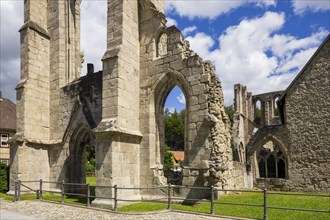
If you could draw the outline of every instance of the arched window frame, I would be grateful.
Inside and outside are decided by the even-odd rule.
[[[274,145],[274,148],[272,152],[269,148],[265,148],[264,149],[263,144],[257,152],[256,156],[258,169],[260,178],[284,178],[282,179],[288,178],[288,169],[287,158],[286,154],[276,142],[272,140],[268,140],[266,143],[270,141],[272,141]],[[274,176],[269,173],[270,169],[270,158],[273,157],[275,161],[275,176]],[[279,167],[279,163],[281,160],[284,164],[284,172],[280,172]],[[260,173],[262,172],[261,164],[259,163],[263,162],[264,164],[264,173]]]

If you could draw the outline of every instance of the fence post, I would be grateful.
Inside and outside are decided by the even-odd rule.
[[[268,189],[264,188],[264,215],[263,220],[268,220],[267,211],[267,190]]]
[[[18,190],[18,200],[16,201],[21,201],[21,180],[18,180],[18,188],[17,186]]]
[[[40,179],[40,183],[39,194],[39,199],[42,200],[42,179]]]
[[[90,207],[90,185],[91,184],[87,183],[87,207]]]
[[[117,198],[118,200],[117,195],[118,197],[117,192],[117,185],[114,185],[114,211],[117,211],[118,210],[118,206],[117,201],[118,203]]]
[[[61,204],[64,204],[64,180],[62,180],[61,183]]]
[[[214,186],[211,186],[211,214],[214,214]]]
[[[14,202],[18,201],[18,197],[17,199],[18,195],[18,185],[17,180],[15,180],[14,185],[14,192],[15,190],[14,195]]]
[[[171,184],[168,184],[168,210],[171,210]]]

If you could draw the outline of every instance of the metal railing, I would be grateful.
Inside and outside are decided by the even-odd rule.
[[[263,220],[268,220],[268,215],[267,213],[268,209],[279,209],[284,210],[329,213],[330,215],[330,210],[324,210],[310,209],[286,207],[272,206],[268,205],[268,194],[274,194],[286,196],[303,196],[324,197],[328,197],[330,200],[330,194],[305,194],[301,193],[279,192],[267,191],[267,189],[261,190],[238,190],[220,189],[216,187],[200,187],[176,185],[159,186],[139,188],[129,187],[131,188],[123,187],[118,187],[117,185],[111,186],[96,186],[94,187],[113,189],[113,197],[99,196],[91,195],[91,187],[89,183],[85,184],[75,183],[66,183],[62,180],[61,182],[56,182],[44,181],[41,179],[38,181],[27,181],[15,180],[15,188],[14,201],[21,201],[21,192],[36,193],[38,199],[43,200],[43,193],[48,192],[46,193],[61,194],[61,203],[65,204],[65,195],[72,196],[86,197],[86,206],[90,207],[92,198],[99,198],[113,200],[113,210],[118,211],[118,202],[162,202],[167,203],[167,209],[172,210],[173,200],[187,202],[210,202],[210,214],[215,214],[215,210],[214,206],[217,204],[230,205],[257,207],[263,207]],[[224,192],[222,193],[233,192],[239,193],[246,192],[258,193],[263,194],[263,203],[261,204],[230,202],[224,202],[220,199],[215,201],[215,195],[219,192]],[[129,199],[119,198],[119,195],[118,191],[124,191],[127,190],[160,190],[164,194],[165,191],[166,196],[153,199]],[[193,198],[188,196],[186,197],[176,197],[173,189],[182,189],[199,191],[206,191],[210,198],[208,199]],[[53,184],[61,184],[61,191],[47,190],[43,189],[44,183]],[[85,191],[85,193],[76,193],[75,190],[65,190],[65,186],[73,186],[84,187],[81,191]],[[26,185],[29,183],[39,183],[39,189],[34,189]],[[26,188],[28,190],[22,190],[22,187]]]

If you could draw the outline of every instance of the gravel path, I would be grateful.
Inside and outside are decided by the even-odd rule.
[[[1,220],[8,219],[15,219],[20,220],[22,219],[10,217],[10,214],[14,215],[15,214],[24,220],[28,218],[30,219],[59,220],[67,219],[70,220],[107,220],[114,219],[119,220],[123,219],[128,220],[137,219],[150,220],[148,219],[157,220],[163,219],[170,220],[177,220],[181,219],[188,220],[216,220],[226,220],[230,218],[221,218],[213,216],[207,215],[192,214],[177,212],[162,211],[155,213],[134,214],[122,213],[114,213],[116,212],[98,210],[93,208],[88,208],[90,209],[69,205],[62,205],[58,203],[47,202],[37,201],[29,201],[11,202],[6,200],[0,199],[1,211],[0,218]]]

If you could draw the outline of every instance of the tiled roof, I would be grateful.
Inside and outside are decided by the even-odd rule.
[[[16,104],[11,101],[11,100],[4,98],[0,96],[0,130],[5,130],[3,129],[12,130],[16,130]]]
[[[173,154],[174,160],[173,162],[175,166],[179,165],[178,161],[184,161],[184,151],[171,151]]]

